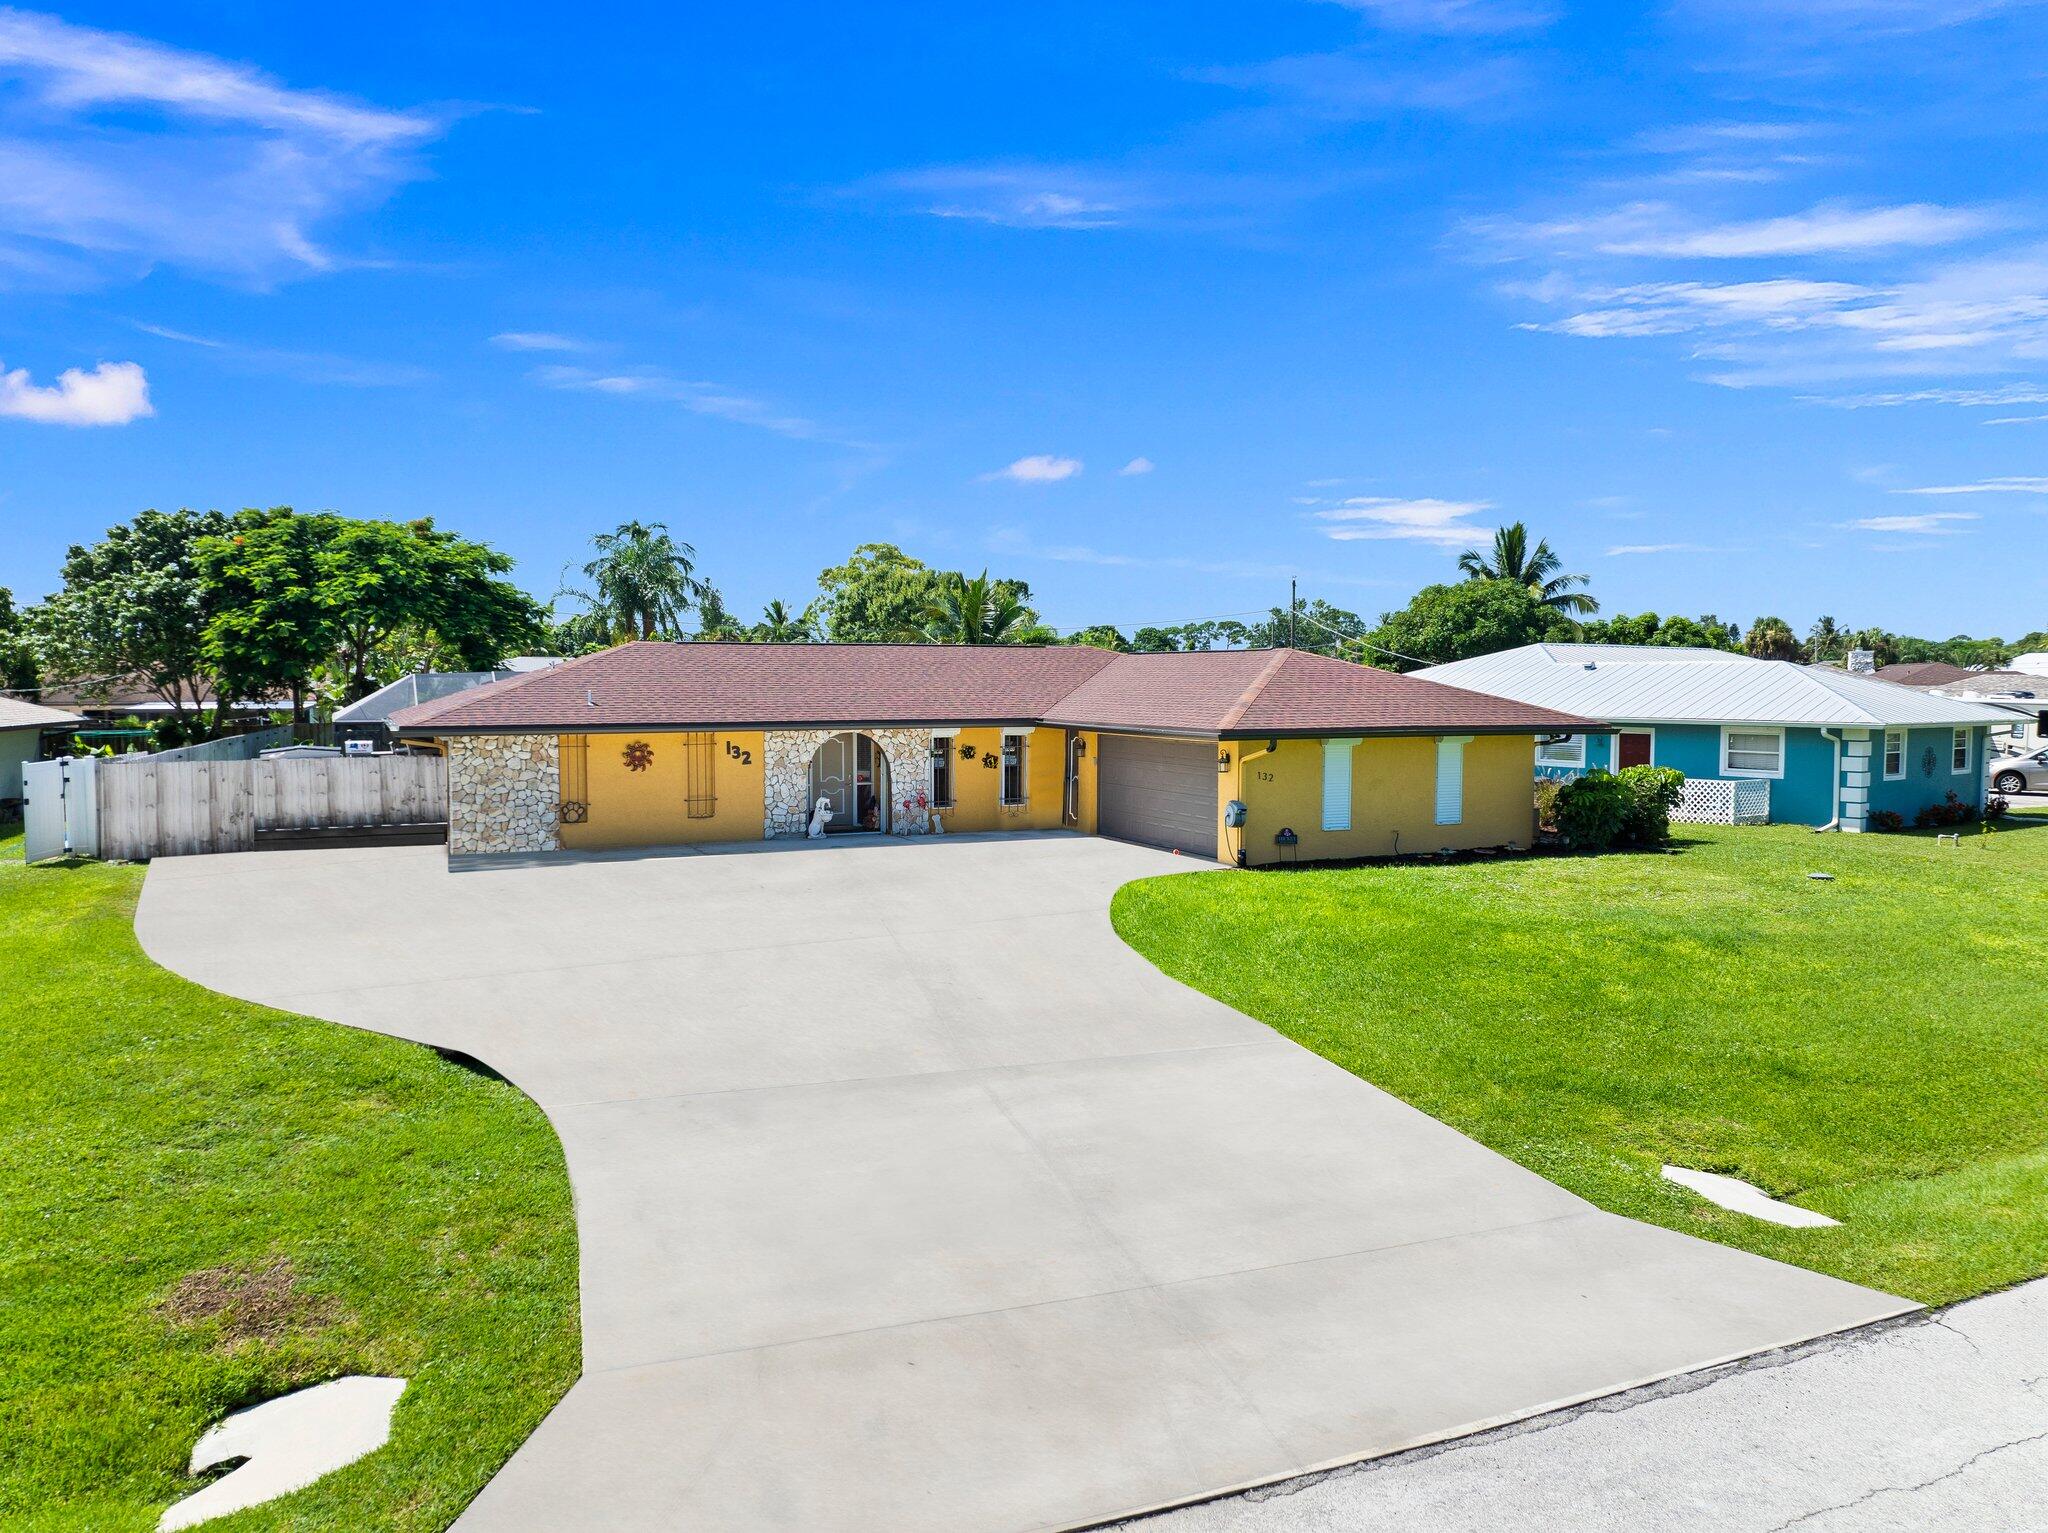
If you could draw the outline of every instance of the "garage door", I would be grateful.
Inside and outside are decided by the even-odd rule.
[[[1103,734],[1100,738],[1098,773],[1098,829],[1101,834],[1214,859],[1217,845],[1217,786],[1216,747],[1210,743]]]

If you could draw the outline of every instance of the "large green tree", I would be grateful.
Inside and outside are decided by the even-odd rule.
[[[583,569],[593,589],[581,594],[604,619],[613,640],[682,638],[684,615],[700,600],[706,587],[694,577],[695,548],[674,538],[664,523],[632,520],[592,539],[595,556]]]
[[[809,610],[826,639],[835,642],[934,642],[933,613],[944,604],[946,590],[962,588],[970,579],[960,572],[935,569],[890,543],[860,544],[846,563],[820,572],[819,594]],[[1015,604],[1023,615],[1005,625],[1002,642],[1047,642],[1057,637],[1039,623],[1026,582],[988,575],[983,571],[989,595],[1001,605]],[[965,633],[973,625],[961,624],[958,631]]]
[[[1371,663],[1400,671],[1491,653],[1570,634],[1569,622],[1544,605],[1526,584],[1512,580],[1468,580],[1459,583],[1431,585],[1420,590],[1405,608],[1383,614],[1380,625],[1365,636]]]
[[[1806,658],[1804,649],[1796,633],[1786,621],[1779,617],[1762,616],[1753,623],[1744,638],[1744,652],[1757,658],[1799,662]]]
[[[195,552],[209,615],[203,638],[204,654],[224,693],[235,698],[264,698],[281,692],[290,695],[294,719],[302,717],[315,674],[335,650],[336,626],[323,589],[325,552],[336,536],[342,519],[330,513],[300,516],[288,508],[242,512],[228,533],[199,539]]]
[[[925,616],[933,602],[939,572],[890,543],[871,543],[859,545],[845,564],[827,568],[818,577],[820,593],[815,604],[826,637],[833,642],[905,641],[921,638]]]
[[[1077,630],[1064,636],[1061,641],[1066,644],[1098,648],[1118,652],[1130,652],[1134,645],[1114,625],[1100,624]]]
[[[0,689],[31,691],[37,687],[39,673],[27,616],[16,609],[11,590],[0,586]]]
[[[1459,556],[1459,569],[1474,581],[1502,580],[1527,587],[1542,606],[1574,617],[1597,613],[1600,604],[1580,588],[1587,584],[1588,576],[1562,573],[1562,562],[1544,539],[1530,545],[1525,524],[1518,522],[1496,529],[1490,550],[1468,550]]]
[[[1291,647],[1321,652],[1345,648],[1344,641],[1362,638],[1370,626],[1358,615],[1321,599],[1296,599],[1290,624],[1288,608],[1274,607],[1263,621],[1243,627],[1231,624],[1240,642],[1255,648]]]
[[[34,610],[31,626],[34,647],[45,672],[76,685],[88,695],[110,693],[125,684],[138,684],[167,703],[181,731],[200,713],[200,698],[215,691],[204,639],[210,615],[198,552],[201,540],[228,534],[232,521],[220,512],[148,510],[113,528],[96,544],[71,546],[61,567],[62,589]]]
[[[546,633],[544,614],[532,598],[503,578],[514,561],[490,547],[435,528],[430,518],[403,524],[343,519],[321,553],[319,594],[333,625],[336,665],[344,680],[344,702],[358,699],[394,677],[381,674],[380,653],[409,634],[429,635],[438,652],[460,669],[491,670],[508,654],[540,642]]]
[[[1696,619],[1677,615],[1660,617],[1656,612],[1648,612],[1633,616],[1619,614],[1582,623],[1579,636],[1584,642],[1662,647],[1690,647],[1740,651],[1741,631],[1708,613]]]
[[[1136,653],[1189,652],[1223,648],[1238,648],[1247,646],[1250,630],[1234,620],[1202,620],[1178,625],[1144,626],[1135,630],[1129,647]]]
[[[700,641],[747,641],[750,635],[745,625],[726,608],[721,593],[708,581],[698,582],[697,608],[698,616],[698,630],[695,636]]]

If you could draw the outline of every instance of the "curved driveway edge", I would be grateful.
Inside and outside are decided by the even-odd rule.
[[[136,929],[152,958],[198,983],[252,1000],[466,1052],[510,1077],[546,1109],[566,1147],[581,1236],[585,1376],[464,1515],[462,1530],[1018,1530],[1074,1528],[1444,1438],[1914,1309],[1906,1301],[1604,1213],[1241,1015],[1164,977],[1113,935],[1107,901],[1125,880],[1188,867],[1184,860],[1112,841],[1053,834],[501,860],[452,868],[435,847],[260,853],[158,861],[147,876]]]

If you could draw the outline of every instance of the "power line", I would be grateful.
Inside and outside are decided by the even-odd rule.
[[[1395,657],[1419,666],[1428,666],[1430,662],[1378,645],[1359,637],[1345,634],[1303,611],[1298,614],[1301,620],[1332,634],[1342,642],[1355,643],[1366,649]]]

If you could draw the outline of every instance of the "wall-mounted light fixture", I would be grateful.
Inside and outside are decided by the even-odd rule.
[[[1227,773],[1231,763],[1231,756],[1227,750],[1219,751],[1217,764],[1219,773]]]

